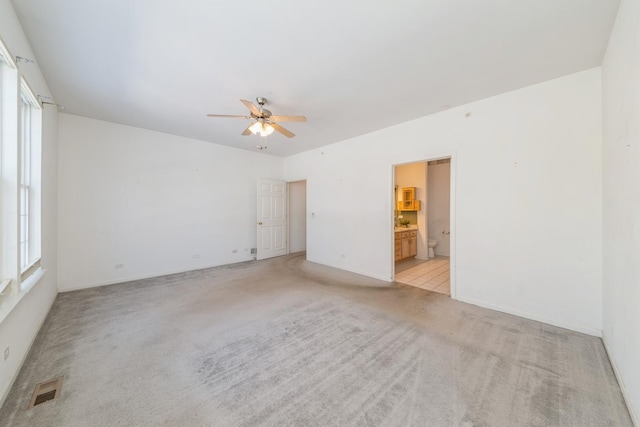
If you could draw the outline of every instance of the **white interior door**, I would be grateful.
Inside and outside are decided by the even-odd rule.
[[[259,260],[287,254],[287,186],[285,182],[276,180],[266,179],[258,179],[257,188],[257,251],[256,258]]]

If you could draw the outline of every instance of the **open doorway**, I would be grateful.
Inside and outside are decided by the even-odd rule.
[[[451,156],[394,166],[394,228],[393,232],[394,274],[394,281],[447,295],[453,295],[451,235],[452,227],[452,199],[451,194],[452,170]]]
[[[306,218],[306,179],[301,181],[289,182],[288,187],[289,203],[288,207],[289,225],[289,253],[306,252],[306,233],[307,229]]]

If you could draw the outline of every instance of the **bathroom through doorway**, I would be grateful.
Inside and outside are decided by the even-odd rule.
[[[453,215],[452,183],[453,179],[452,155],[435,158],[394,166],[393,223],[393,257],[394,278],[396,282],[455,297],[453,266]]]

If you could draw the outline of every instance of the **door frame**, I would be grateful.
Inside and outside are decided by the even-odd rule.
[[[307,202],[308,198],[308,191],[307,178],[291,181],[287,181],[287,240],[287,254],[291,253],[291,208],[290,204],[291,200],[291,193],[290,188],[291,184],[302,182],[306,183],[305,184],[305,208],[304,212],[305,220],[305,253],[307,248],[308,234]]]
[[[395,222],[394,212],[396,207],[395,190],[396,167],[399,166],[445,159],[450,159],[450,192],[449,196],[450,210],[450,295],[451,299],[457,299],[456,272],[456,254],[457,250],[456,239],[457,235],[456,228],[456,184],[457,162],[457,153],[454,151],[430,155],[423,158],[391,165],[391,183],[389,200],[392,200],[391,207],[389,214],[391,228],[389,233],[390,243],[388,248],[392,274],[391,279],[395,282],[395,259],[394,254],[395,234],[394,230]]]

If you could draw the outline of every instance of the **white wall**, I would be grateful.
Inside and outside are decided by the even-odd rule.
[[[0,324],[0,355],[6,347],[10,347],[10,356],[6,361],[0,356],[0,407],[9,390],[36,335],[50,308],[57,293],[56,285],[57,267],[57,173],[58,169],[57,156],[57,111],[52,107],[46,107],[43,113],[42,170],[42,248],[41,257],[44,276],[25,293]],[[37,60],[31,50],[9,0],[0,0],[0,36],[13,54]],[[38,66],[34,64],[20,64],[21,71],[36,94],[50,96],[49,90]]]
[[[426,214],[426,208],[427,196],[426,192],[427,186],[427,167],[426,162],[419,162],[408,164],[395,166],[395,183],[398,187],[398,196],[397,200],[400,200],[402,193],[402,188],[409,187],[415,187],[415,199],[421,201],[421,209],[416,212],[418,232],[417,235],[417,254],[415,258],[424,260],[428,259],[427,233],[428,234]],[[399,212],[399,216],[403,216],[403,212]],[[393,227],[390,223],[389,227]]]
[[[289,182],[288,194],[289,196],[289,252],[292,253],[306,251],[306,181]]]
[[[428,180],[427,197],[427,217],[429,234],[429,238],[437,241],[438,243],[434,249],[435,255],[450,256],[450,237],[442,232],[450,232],[450,163],[428,165],[427,173]]]
[[[456,252],[455,276],[458,299],[596,335],[602,332],[602,293],[601,100],[600,69],[596,68],[480,101],[294,156],[285,159],[286,179],[307,179],[308,211],[316,214],[308,223],[307,256],[309,260],[391,281],[392,263],[392,233],[389,225],[393,219],[392,165],[433,158],[452,153],[455,170],[456,235],[452,234],[452,251]]]
[[[603,335],[605,343],[636,424],[640,425],[640,205],[640,1],[622,0],[602,67],[603,87],[604,191],[604,326]]]
[[[60,113],[59,126],[60,158],[59,189],[59,290],[70,290],[254,259],[249,250],[256,245],[256,178],[281,178],[282,159],[271,156],[142,129]]]

